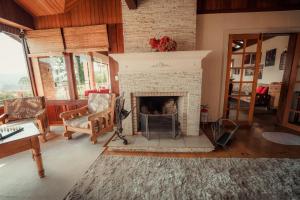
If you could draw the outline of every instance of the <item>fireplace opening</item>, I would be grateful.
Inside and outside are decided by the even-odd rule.
[[[176,138],[180,131],[180,124],[178,118],[178,96],[158,96],[152,97],[139,97],[139,106],[138,110],[139,122],[139,130],[147,139],[156,138],[171,137]]]

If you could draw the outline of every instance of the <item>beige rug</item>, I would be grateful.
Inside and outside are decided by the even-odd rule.
[[[263,138],[264,138],[269,141],[280,144],[285,145],[300,145],[300,136],[298,135],[288,133],[280,132],[263,132],[262,134]]]
[[[173,158],[114,156],[100,156],[80,180],[75,185],[65,197],[66,200],[97,199],[105,200],[112,199],[137,199],[141,200],[146,199],[203,199],[207,200],[224,199],[261,199],[265,200],[300,199],[300,159],[263,159],[215,158]]]

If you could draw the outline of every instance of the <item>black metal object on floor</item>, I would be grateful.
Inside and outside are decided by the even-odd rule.
[[[223,118],[219,119],[215,122],[213,122],[211,126],[213,134],[215,144],[225,148],[226,144],[230,141],[233,136],[237,131],[239,127],[240,126],[233,121],[229,119],[221,119]]]
[[[128,117],[131,112],[124,109],[124,102],[125,104],[124,94],[123,94],[116,98],[115,113],[116,117],[117,129],[115,132],[119,138],[123,140],[123,144],[126,145],[129,143],[123,134],[122,121]]]

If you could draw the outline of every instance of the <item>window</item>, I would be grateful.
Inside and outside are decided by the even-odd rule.
[[[96,61],[93,62],[94,68],[95,79],[96,87],[99,88],[105,88],[110,89],[110,81],[109,77],[110,77],[109,73],[109,69],[108,64],[103,63]]]
[[[90,83],[89,68],[88,61],[89,57],[86,55],[74,55],[73,58],[74,63],[74,67],[76,82],[77,90],[79,98],[84,98],[85,91],[91,89]]]
[[[24,55],[23,48],[21,42],[14,36],[0,32],[0,64],[1,77],[0,82],[0,105],[4,99],[27,97],[33,96],[31,84],[28,72],[26,61]]]
[[[51,57],[39,58],[39,65],[43,86],[44,94],[47,99],[54,100],[65,100],[70,99],[67,73],[65,64],[64,59],[62,56],[53,56],[55,57]]]
[[[81,99],[86,98],[87,95],[89,90],[93,90],[110,89],[110,85],[109,74],[108,64],[104,63],[101,59],[97,59],[88,54],[74,54],[73,58],[74,64],[74,69],[76,81],[77,90],[79,98]]]

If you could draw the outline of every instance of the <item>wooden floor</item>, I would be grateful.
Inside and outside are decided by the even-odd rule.
[[[107,150],[103,153],[106,155],[143,156],[175,157],[228,157],[251,158],[265,157],[268,158],[300,158],[300,146],[292,146],[282,145],[270,142],[261,137],[262,132],[267,131],[280,131],[292,133],[299,134],[290,130],[286,128],[280,127],[275,125],[275,116],[268,114],[260,114],[256,116],[252,127],[248,128],[241,128],[236,134],[234,139],[231,143],[227,149],[218,149],[212,152],[206,153],[162,153],[128,152],[112,152]],[[204,129],[206,135],[211,139],[212,137],[212,133],[209,126]]]

